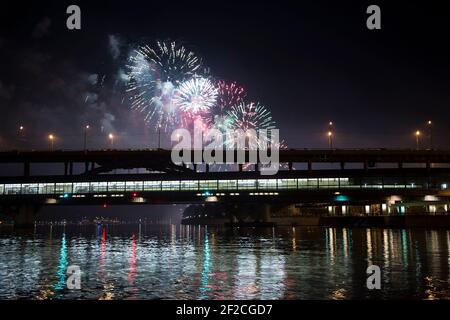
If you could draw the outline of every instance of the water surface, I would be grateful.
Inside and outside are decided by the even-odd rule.
[[[359,229],[311,227],[267,228],[263,229],[243,228],[232,230],[208,227],[171,225],[141,225],[78,226],[41,226],[28,233],[19,233],[6,226],[0,227],[0,299],[34,299],[298,299],[448,299],[450,275],[450,231],[417,229]],[[369,291],[366,286],[366,267],[373,264],[381,266],[382,290]],[[67,277],[66,270],[69,265],[78,265],[82,272],[80,290],[69,290],[66,286]]]

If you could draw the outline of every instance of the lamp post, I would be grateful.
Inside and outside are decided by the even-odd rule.
[[[432,131],[433,124],[431,120],[428,120],[427,124],[429,139],[429,148],[432,149],[433,149],[433,129]]]
[[[20,125],[18,129],[18,137],[20,140],[24,139],[25,135],[25,129],[23,125]]]
[[[161,147],[161,124],[159,124],[158,127],[158,149],[162,148]]]
[[[416,141],[416,149],[419,150],[420,144],[420,139],[421,133],[418,129],[415,133]]]
[[[88,126],[87,124],[84,128],[84,151],[88,150],[87,149],[87,139],[88,131],[90,128],[89,124]]]
[[[327,134],[328,138],[328,144],[330,149],[334,148],[333,147],[333,123],[334,122],[330,121],[328,123],[328,130]]]
[[[113,134],[111,132],[108,136],[108,137],[110,141],[110,147],[113,148],[114,144],[114,138],[115,138]]]
[[[54,151],[54,144],[55,136],[53,134],[49,134],[48,139],[49,139],[50,149],[52,151]]]
[[[328,140],[329,148],[332,149],[333,147],[333,133],[332,131],[328,131]]]

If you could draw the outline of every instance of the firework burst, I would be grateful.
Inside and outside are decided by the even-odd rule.
[[[227,110],[236,105],[241,103],[245,97],[245,93],[244,89],[235,82],[227,82],[222,80],[218,80],[215,84],[218,90],[218,97],[216,107],[217,105],[218,112],[222,112]]]
[[[180,84],[177,96],[173,98],[175,103],[180,109],[180,110],[190,115],[207,112],[215,105],[217,98],[218,90],[210,80],[206,78],[195,77]]]
[[[227,112],[227,129],[235,130],[241,130],[245,132],[249,130],[255,130],[258,134],[258,130],[268,130],[275,129],[275,123],[269,110],[261,104],[252,102],[247,104],[244,101],[239,104],[232,107],[230,111]],[[249,138],[250,148],[259,148],[267,145],[268,141],[268,136],[264,139],[258,138],[254,140]],[[235,140],[226,141],[226,144],[234,144]]]
[[[228,82],[221,80],[215,81],[215,86],[217,89],[217,101],[214,105],[210,110],[210,112],[204,115],[206,123],[212,128],[214,128],[223,131],[228,128],[229,117],[227,117],[227,112],[234,106],[242,102],[245,96],[245,90],[235,82]]]
[[[247,104],[244,102],[242,102],[237,105],[233,106],[230,111],[226,112],[230,120],[230,127],[235,130],[240,129],[246,131],[250,129],[258,130],[263,129],[275,129],[275,122],[272,117],[271,112],[267,108],[260,104],[251,102]]]
[[[144,118],[146,122],[154,121],[157,126],[161,126],[165,129],[177,125],[180,121],[181,117],[174,102],[178,85],[199,73],[203,72],[201,59],[183,46],[173,42],[164,41],[162,42],[157,42],[154,47],[147,46],[142,46],[135,50],[129,59],[127,79],[128,79],[126,91],[130,94],[131,107],[145,114]]]

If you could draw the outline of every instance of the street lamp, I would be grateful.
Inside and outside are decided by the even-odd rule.
[[[428,120],[427,124],[429,140],[429,145],[430,149],[433,149],[433,134],[432,130],[433,124],[431,120]]]
[[[53,134],[49,134],[48,138],[49,140],[50,146],[50,150],[53,151],[54,151],[54,144],[55,136]]]
[[[25,130],[24,126],[22,125],[20,125],[18,130],[18,134],[19,138],[20,139],[24,138]]]
[[[161,147],[161,124],[159,124],[158,127],[158,149],[162,148]]]
[[[328,131],[327,136],[328,134],[328,140],[329,148],[332,149],[333,147],[333,133],[332,131]]]
[[[87,149],[87,138],[88,130],[90,129],[90,125],[86,125],[84,128],[84,151],[88,150]]]
[[[108,136],[108,137],[110,141],[110,145],[112,149],[114,145],[114,138],[115,138],[113,134],[111,132]]]
[[[420,139],[421,133],[418,129],[415,133],[416,141],[416,149],[419,150],[420,143]]]

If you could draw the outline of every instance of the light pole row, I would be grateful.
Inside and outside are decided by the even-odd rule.
[[[426,124],[427,129],[427,133],[429,141],[429,148],[433,150],[433,122],[429,119]],[[327,135],[328,141],[328,145],[330,149],[333,149],[333,137],[334,139],[333,123],[331,120],[328,124],[328,130]],[[414,135],[416,143],[416,149],[419,150],[421,145],[421,139],[422,133],[419,129],[414,132]]]
[[[90,129],[90,125],[86,125],[83,129],[83,150],[87,152],[88,142],[88,133]],[[54,151],[54,147],[56,138],[56,136],[54,133],[50,133],[47,137],[49,144],[49,150]],[[25,138],[25,127],[21,124],[18,129],[18,136],[21,140]],[[108,133],[108,138],[110,145],[112,149],[114,146],[115,137],[113,133]]]

